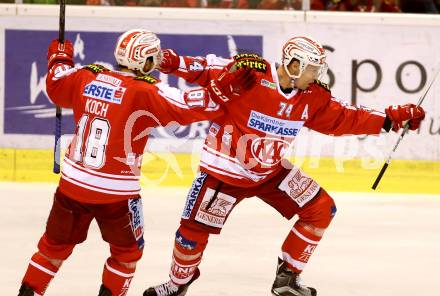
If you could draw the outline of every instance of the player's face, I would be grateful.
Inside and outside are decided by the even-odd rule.
[[[149,60],[147,60],[145,64],[143,69],[144,73],[148,73],[148,71],[150,71],[153,66],[153,62],[152,62]]]
[[[318,79],[320,72],[320,68],[319,66],[307,65],[300,77],[295,80],[295,87],[299,89],[304,90],[308,88],[310,84],[311,84],[315,81],[314,80]]]

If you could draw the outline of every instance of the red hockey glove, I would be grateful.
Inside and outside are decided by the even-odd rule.
[[[246,68],[240,68],[232,72],[224,72],[219,78],[215,80],[211,80],[207,88],[208,88],[211,97],[215,102],[219,103],[226,102],[233,98],[234,96],[238,97],[245,91],[251,88],[255,83],[257,77],[254,69]]]
[[[390,119],[392,123],[392,127],[393,131],[397,132],[401,127],[402,129],[408,120],[409,122],[409,130],[417,130],[419,127],[421,122],[425,117],[425,112],[422,107],[418,107],[413,104],[406,104],[404,105],[396,105],[388,107],[385,111],[386,115]]]
[[[49,46],[47,55],[48,63],[48,70],[50,70],[52,66],[56,63],[60,63],[68,65],[73,67],[74,66],[73,57],[74,52],[73,45],[70,40],[65,40],[64,43],[58,42],[60,41],[56,39],[54,40],[53,40]]]
[[[165,49],[161,51],[162,57],[159,67],[160,72],[167,74],[171,73],[177,70],[179,66],[180,62],[180,58],[179,57],[175,51],[171,49]]]

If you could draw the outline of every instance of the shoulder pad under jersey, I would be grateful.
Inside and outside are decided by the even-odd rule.
[[[314,83],[325,89],[326,91],[331,92],[330,87],[329,88],[328,84],[324,83],[319,80],[315,80]]]
[[[143,81],[148,83],[151,84],[155,84],[159,82],[160,81],[152,76],[148,75],[144,75],[142,76],[137,76],[133,79]]]
[[[263,58],[256,54],[252,54],[244,53],[242,54],[238,54],[233,57],[234,61],[236,62],[234,66],[237,68],[247,67],[253,69],[254,69],[260,72],[266,73],[268,69],[268,64]]]
[[[90,64],[83,67],[83,68],[90,71],[94,73],[100,73],[105,71],[109,71],[110,70],[101,65],[97,64]]]

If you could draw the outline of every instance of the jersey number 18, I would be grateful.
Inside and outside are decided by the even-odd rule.
[[[75,161],[82,162],[86,166],[98,169],[104,165],[105,161],[105,152],[110,132],[110,125],[107,119],[95,118],[91,120],[89,124],[90,126],[85,145],[84,152],[82,148],[84,140],[84,135],[89,119],[89,115],[84,114],[79,120],[77,129],[76,140],[73,157]]]

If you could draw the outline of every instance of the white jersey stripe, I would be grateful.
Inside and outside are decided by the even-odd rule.
[[[225,154],[218,151],[210,147],[205,144],[204,143],[203,149],[204,149],[208,152],[216,155],[217,156],[218,156],[231,161],[235,163],[240,164],[238,160],[237,159]]]
[[[255,182],[257,182],[265,178],[265,177],[273,172],[273,170],[268,171],[263,174],[265,175],[259,175],[262,173],[257,173],[250,170],[245,169],[239,164],[203,149],[201,157],[201,161],[209,165],[208,169],[217,168],[217,170],[221,170],[220,174],[227,175],[226,171],[227,172],[236,176],[239,176],[243,178],[249,179]]]
[[[178,106],[180,108],[185,109],[189,109],[189,106],[185,103],[184,98],[184,92],[178,89],[170,87],[168,84],[161,82],[156,84],[156,86],[159,90],[159,94],[169,102],[174,105]]]
[[[120,195],[135,195],[139,194],[140,190],[141,189],[134,191],[123,191],[125,192],[118,191],[114,191],[106,190],[90,186],[86,184],[80,182],[68,177],[67,176],[63,174],[62,177],[62,179],[78,186],[84,188],[88,189],[92,191],[95,191],[107,194]]]
[[[214,154],[216,156],[220,158],[222,158],[232,162],[242,167],[241,163],[235,158],[229,156],[225,154],[211,148],[206,145],[204,145],[203,148],[208,153]],[[263,176],[263,177],[272,173],[273,171],[260,172],[256,172],[248,170],[246,171],[248,171],[255,175]]]
[[[207,66],[213,68],[223,69],[224,67],[233,61],[233,59],[227,59],[219,57],[213,54],[208,54],[206,57]]]
[[[376,115],[384,117],[386,117],[386,114],[382,112],[374,110],[373,110],[369,113]]]
[[[76,168],[83,171],[93,175],[105,177],[115,179],[122,179],[135,180],[139,180],[140,178],[141,177],[133,175],[131,176],[123,175],[111,174],[103,173],[88,169],[80,166],[75,163],[71,160],[66,157],[64,159],[64,163],[67,163]]]
[[[244,177],[240,175],[234,174],[231,173],[221,169],[208,164],[202,161],[200,161],[200,166],[205,168],[213,172],[228,176],[234,178],[239,179],[243,179]]]
[[[139,180],[120,180],[107,178],[96,176],[84,171],[80,170],[66,162],[62,168],[63,175],[71,179],[74,179],[80,182],[90,186],[101,188],[105,190],[120,191],[140,191],[140,184]]]

